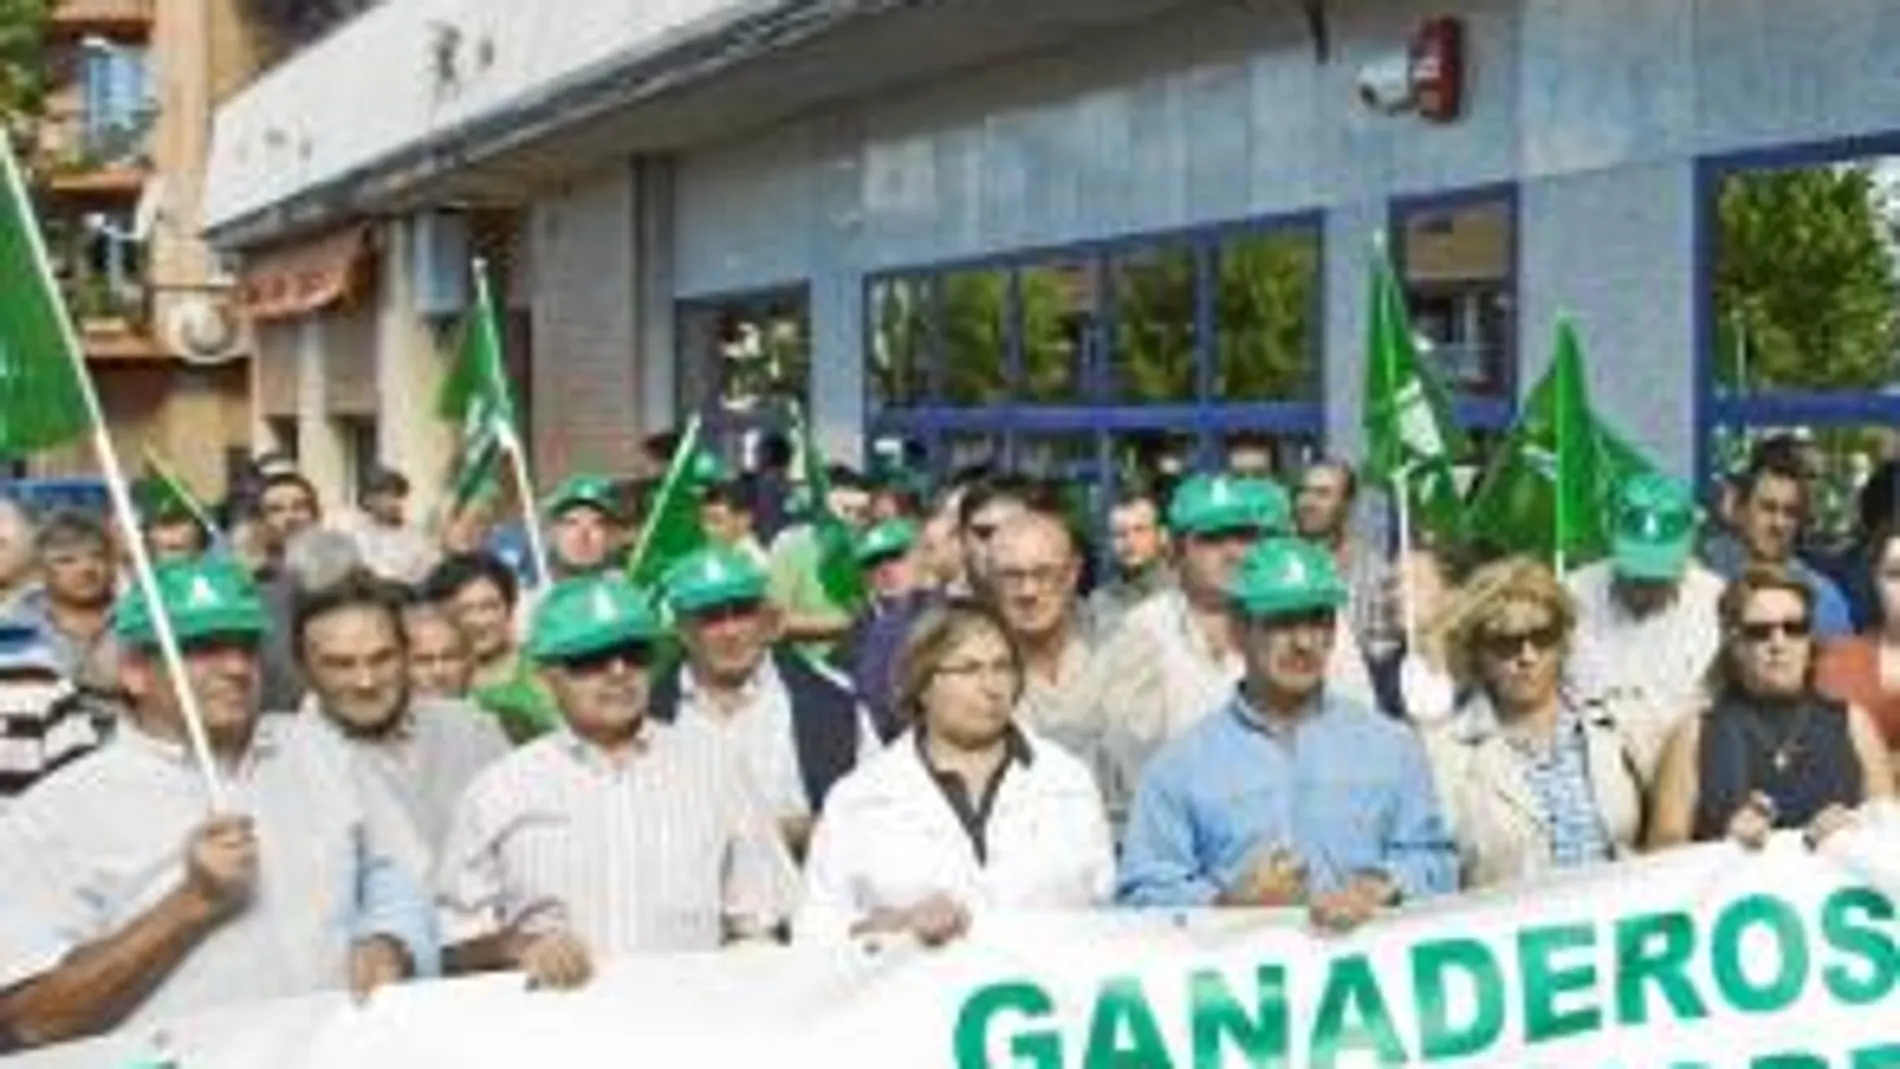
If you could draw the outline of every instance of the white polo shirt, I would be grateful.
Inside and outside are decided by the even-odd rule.
[[[1002,774],[986,817],[977,828],[968,827],[927,765],[915,732],[906,734],[834,787],[816,829],[807,863],[805,901],[794,928],[797,939],[843,940],[852,924],[875,910],[907,908],[941,892],[975,913],[1087,909],[1108,901],[1114,886],[1114,858],[1104,805],[1086,766],[1060,747],[1024,730]],[[968,799],[980,814],[978,799]]]
[[[122,1023],[132,1029],[233,1003],[299,996],[347,986],[350,945],[368,933],[394,934],[427,970],[435,967],[425,894],[405,875],[419,863],[420,850],[394,800],[360,777],[335,737],[298,716],[261,715],[249,751],[224,780],[232,810],[254,817],[261,865],[254,896],[244,910],[205,936]],[[0,989],[50,973],[74,950],[113,936],[183,884],[186,839],[207,817],[207,794],[198,767],[183,746],[165,742],[128,724],[106,747],[37,784],[0,821],[0,857],[6,858],[5,890],[0,895]]]

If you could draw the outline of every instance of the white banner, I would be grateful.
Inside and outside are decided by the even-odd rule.
[[[1693,849],[1503,894],[1459,898],[1394,915],[1348,938],[1316,937],[1283,915],[1121,913],[984,919],[968,941],[944,951],[769,948],[615,962],[580,993],[526,992],[518,975],[400,987],[356,1008],[339,996],[238,1008],[170,1028],[179,1069],[561,1069],[629,1065],[877,1067],[881,1069],[1132,1069],[1405,1065],[1656,1069],[1900,1069],[1900,824],[1889,811],[1875,824],[1839,835],[1817,857],[1790,835],[1755,857],[1726,844]],[[150,1036],[126,1036],[15,1059],[17,1065],[101,1069],[150,1053]]]

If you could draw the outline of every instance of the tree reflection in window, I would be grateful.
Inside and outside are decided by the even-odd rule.
[[[1143,247],[1114,255],[1109,272],[1115,289],[1116,319],[1113,328],[1112,392],[1116,401],[1138,404],[1190,403],[1197,398],[1195,318],[1196,267],[1192,248],[1184,243]]]
[[[1216,358],[1212,396],[1222,400],[1281,401],[1317,398],[1315,300],[1317,291],[1320,241],[1316,230],[1302,229],[1266,233],[1237,235],[1221,243],[1217,258],[1219,287],[1216,294]]]
[[[1008,274],[1001,269],[956,271],[941,276],[941,321],[945,404],[960,407],[988,407],[1009,401],[1005,315],[1008,297]]]

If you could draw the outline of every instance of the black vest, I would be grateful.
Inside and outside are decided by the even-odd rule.
[[[777,648],[768,654],[788,693],[800,774],[813,814],[819,813],[829,789],[855,767],[860,739],[858,704],[852,691],[817,670],[799,654]],[[656,678],[649,701],[649,713],[659,722],[671,724],[677,721],[680,704],[683,663],[674,663]]]

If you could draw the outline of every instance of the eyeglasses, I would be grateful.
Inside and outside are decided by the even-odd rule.
[[[645,667],[650,662],[651,650],[647,645],[640,643],[628,643],[597,652],[566,659],[561,662],[563,669],[569,674],[579,676],[595,676],[603,674],[616,665],[636,669]]]
[[[1805,639],[1810,635],[1811,623],[1805,616],[1790,619],[1773,621],[1743,621],[1737,629],[1743,640],[1752,644],[1763,644],[1778,636],[1793,639]]]
[[[1537,628],[1509,631],[1498,630],[1484,633],[1479,640],[1479,645],[1489,656],[1499,659],[1505,659],[1518,655],[1528,644],[1534,652],[1545,653],[1557,647],[1564,639],[1564,629],[1555,622]]]
[[[1014,661],[1010,660],[949,662],[938,666],[934,675],[958,678],[970,678],[986,675],[993,678],[1014,679],[1018,673],[1018,669]]]

